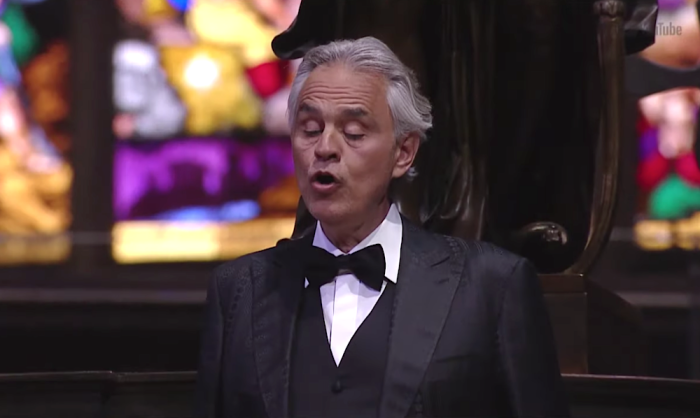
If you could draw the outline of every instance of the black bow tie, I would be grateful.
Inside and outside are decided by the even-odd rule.
[[[353,273],[362,283],[377,291],[381,290],[385,275],[385,257],[381,244],[375,244],[348,255],[336,256],[316,246],[308,246],[304,259],[304,272],[309,283],[319,287],[333,281],[336,276],[346,271]]]

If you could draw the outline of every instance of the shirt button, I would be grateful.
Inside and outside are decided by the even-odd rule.
[[[333,384],[331,388],[332,392],[336,394],[341,393],[344,388],[341,381],[340,380],[336,380]]]

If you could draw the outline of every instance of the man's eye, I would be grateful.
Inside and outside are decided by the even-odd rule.
[[[345,136],[348,140],[360,140],[365,136],[363,126],[359,123],[355,121],[351,121],[346,123],[344,127],[343,132]]]
[[[366,135],[362,134],[354,134],[346,132],[345,131],[345,135],[348,139],[353,140],[357,140],[361,139]]]
[[[301,129],[306,136],[311,137],[317,136],[321,134],[323,130],[321,124],[314,120],[310,120],[303,121],[300,125]]]

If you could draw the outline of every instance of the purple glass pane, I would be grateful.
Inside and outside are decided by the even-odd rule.
[[[673,10],[681,7],[688,4],[686,0],[658,0],[658,6],[660,10]]]
[[[642,135],[639,142],[640,159],[643,161],[650,157],[654,154],[658,152],[658,128],[648,128]]]
[[[173,211],[178,211],[180,217],[199,219],[199,214],[208,220],[213,220],[212,209],[229,213],[256,213],[250,202],[256,200],[261,192],[293,174],[290,139],[269,138],[251,143],[228,139],[183,139],[154,144],[146,143],[137,144],[121,142],[117,144],[114,171],[114,213],[117,221],[141,219],[172,219]]]

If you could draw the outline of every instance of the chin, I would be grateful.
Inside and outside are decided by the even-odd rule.
[[[324,200],[312,200],[309,202],[305,201],[307,208],[313,217],[320,222],[326,224],[335,224],[341,222],[345,219],[347,219],[348,213],[347,207],[344,206],[332,201]]]

